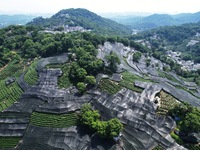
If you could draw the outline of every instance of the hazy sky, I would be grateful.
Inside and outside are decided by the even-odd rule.
[[[55,13],[62,9],[73,8],[85,8],[96,13],[109,12],[146,12],[167,13],[173,13],[192,12],[196,12],[200,11],[200,0],[0,0],[0,13],[5,13],[9,12],[14,13],[41,13]]]

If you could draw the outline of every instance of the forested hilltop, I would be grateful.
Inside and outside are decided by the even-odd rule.
[[[183,13],[174,15],[166,14],[154,14],[147,16],[126,16],[119,16],[111,17],[111,19],[129,27],[132,29],[137,30],[147,30],[156,28],[164,26],[166,26],[181,25],[187,23],[196,23],[200,21],[200,12],[195,12],[197,13]]]
[[[72,27],[79,26],[85,28],[83,29],[91,30],[96,33],[101,34],[123,35],[131,34],[131,29],[116,22],[109,19],[103,18],[94,13],[89,11],[85,9],[65,9],[67,10],[62,10],[57,13],[51,17],[45,19],[41,17],[33,19],[33,21],[29,22],[28,25],[34,25],[47,28],[45,27],[51,28],[67,26],[74,26]]]

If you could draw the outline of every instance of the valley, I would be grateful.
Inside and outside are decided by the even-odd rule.
[[[185,149],[199,149],[200,136],[200,81],[198,63],[198,42],[186,46],[195,36],[199,31],[198,23],[183,25],[179,27],[164,27],[132,35],[129,28],[108,19],[103,18],[85,9],[69,9],[60,11],[50,18],[36,18],[24,26],[18,26],[12,25],[0,30],[0,112],[0,149],[25,150],[29,149],[42,150],[81,150],[85,149],[96,150],[146,150]],[[184,59],[185,54],[190,55],[190,60]],[[193,61],[193,67],[189,66],[187,61]],[[165,34],[169,31],[173,31],[173,36]],[[181,44],[185,45],[184,49],[179,49]],[[180,42],[184,37],[184,42],[180,44],[176,41]],[[192,31],[184,34],[183,31]],[[183,65],[184,60],[187,65]],[[194,64],[198,64],[195,69]]]

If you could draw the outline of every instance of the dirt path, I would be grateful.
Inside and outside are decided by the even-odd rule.
[[[4,67],[0,68],[0,72],[5,69],[8,65],[7,63]]]

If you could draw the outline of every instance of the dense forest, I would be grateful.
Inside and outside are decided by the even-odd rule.
[[[128,40],[127,38],[123,38],[119,36],[105,36],[92,33],[88,32],[76,32],[65,34],[54,34],[39,32],[41,28],[33,26],[10,26],[6,28],[0,29],[0,50],[1,48],[0,55],[0,66],[2,67],[8,63],[14,57],[18,59],[23,58],[34,58],[39,56],[46,57],[67,52],[72,52],[77,51],[81,48],[85,50],[89,51],[89,53],[95,56],[97,53],[97,48],[99,44],[104,44],[105,41],[116,42],[120,42],[127,46],[130,44],[130,46],[135,47],[139,50],[143,52],[147,52],[147,48],[133,41]],[[79,59],[79,54],[77,56]]]

